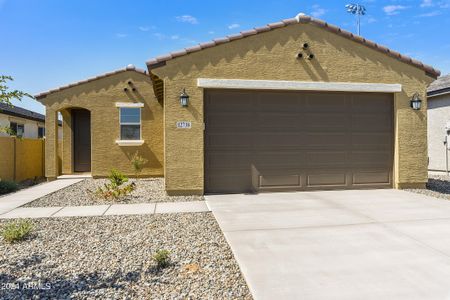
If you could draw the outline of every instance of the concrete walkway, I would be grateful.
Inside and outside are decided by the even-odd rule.
[[[3,214],[0,214],[0,219],[25,218],[37,218],[60,217],[82,217],[93,216],[116,215],[141,215],[150,214],[173,213],[181,213],[206,212],[210,211],[205,202],[206,201],[192,201],[190,202],[172,202],[150,203],[128,204],[97,205],[83,206],[51,207],[20,207]]]
[[[78,183],[84,179],[68,179],[58,180],[47,182],[28,188],[21,190],[17,192],[0,197],[0,215],[8,212],[16,208],[26,204],[44,196],[52,193],[76,183]]]
[[[130,215],[168,213],[179,213],[202,212],[210,211],[205,201],[175,202],[128,204],[97,205],[83,206],[70,206],[64,207],[60,206],[50,207],[20,207],[37,199],[79,182],[86,178],[83,174],[75,176],[68,176],[54,181],[48,182],[7,195],[0,197],[0,219],[23,218],[67,217],[99,216],[108,215]]]
[[[206,199],[227,239],[255,299],[450,299],[450,201],[397,190],[366,190],[362,191],[338,191],[283,193],[252,195],[229,195],[207,196]]]

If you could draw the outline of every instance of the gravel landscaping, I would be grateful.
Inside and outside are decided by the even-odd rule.
[[[89,298],[128,299],[251,299],[250,293],[227,243],[211,213],[191,213],[187,214],[171,214],[144,216],[38,219],[33,219],[34,234],[22,242],[8,244],[0,236],[0,299],[85,299]],[[158,269],[151,256],[159,249],[166,249],[170,251],[171,263],[167,268]],[[2,220],[0,226],[6,224],[6,220]]]
[[[141,179],[137,181],[130,179],[128,183],[135,182],[137,187],[130,195],[121,200],[107,200],[94,196],[94,192],[109,181],[106,179],[87,179],[51,194],[50,194],[24,205],[24,207],[68,206],[95,205],[101,204],[124,203],[143,203],[166,202],[189,201],[204,200],[203,196],[168,196],[164,189],[164,178],[149,178],[147,179]]]
[[[450,200],[450,177],[445,175],[430,175],[429,178],[426,189],[409,189],[405,190],[408,191],[435,197],[439,198],[448,199]]]

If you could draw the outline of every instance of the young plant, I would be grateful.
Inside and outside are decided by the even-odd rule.
[[[117,200],[123,197],[128,195],[134,191],[137,185],[133,182],[127,185],[122,185],[129,180],[128,178],[120,172],[114,169],[112,169],[110,175],[108,178],[110,182],[103,185],[103,187],[99,187],[94,194],[98,197],[106,199],[113,199]]]
[[[167,250],[158,250],[153,256],[153,260],[157,263],[157,267],[161,269],[167,267],[170,263],[170,252]]]
[[[132,156],[131,161],[131,163],[133,167],[135,174],[136,179],[139,179],[139,175],[140,175],[144,167],[144,166],[148,161],[148,160],[141,156],[140,156],[138,151]]]
[[[9,243],[13,243],[25,239],[31,232],[33,228],[32,224],[28,221],[17,221],[19,222],[10,223],[4,226],[4,227],[1,232],[1,234],[4,240]]]
[[[119,171],[115,169],[112,169],[110,172],[109,179],[111,184],[118,187],[119,186],[128,181],[128,177]]]

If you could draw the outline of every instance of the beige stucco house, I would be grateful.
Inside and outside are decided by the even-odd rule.
[[[440,77],[430,85],[428,89],[428,144],[429,166],[429,170],[441,172],[449,170],[450,165],[449,161],[450,135],[450,75]]]
[[[164,176],[167,193],[175,194],[229,193],[296,190],[423,187],[427,181],[427,87],[440,73],[434,68],[317,19],[300,14],[295,18],[285,20],[158,57],[147,62],[148,73],[133,66],[39,94],[37,98],[47,107],[46,176],[52,178],[58,177],[57,142],[54,135],[58,111],[63,114],[62,173],[89,172],[94,176],[105,176],[112,167],[131,174],[130,155],[138,151],[150,160],[144,171],[146,176]],[[421,106],[412,108],[412,100],[421,100]]]

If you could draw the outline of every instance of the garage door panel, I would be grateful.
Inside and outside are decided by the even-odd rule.
[[[388,116],[383,115],[379,114],[375,115],[371,114],[364,115],[352,115],[352,131],[357,132],[383,132],[390,133],[391,131],[392,125],[391,121]]]
[[[307,97],[305,109],[309,112],[315,112],[324,113],[331,112],[335,113],[342,112],[347,112],[347,104],[348,100],[346,96],[340,94],[316,93],[314,94],[307,94],[306,97]]]
[[[205,192],[235,193],[253,191],[339,189],[386,187],[392,187],[393,151],[393,96],[384,94],[345,93],[284,92],[250,91],[242,92],[213,90],[205,92]],[[230,106],[226,106],[227,98],[233,98]]]
[[[273,92],[267,92],[265,93],[258,93],[256,97],[258,106],[258,109],[262,112],[284,113],[301,112],[302,107],[304,107],[305,103],[305,99],[303,95],[293,93]]]
[[[262,168],[266,167],[271,168],[280,169],[288,167],[292,167],[299,168],[305,165],[306,160],[304,151],[299,151],[291,152],[283,150],[278,150],[278,149],[271,152],[265,151],[252,156],[252,159],[256,167],[262,167]]]
[[[375,170],[369,170],[367,171],[355,171],[353,174],[353,184],[356,185],[378,185],[383,184],[389,186],[390,186],[391,182],[391,172],[389,172],[385,170],[373,171]]]
[[[345,133],[334,133],[312,132],[308,132],[305,137],[304,143],[303,145],[308,148],[316,148],[327,147],[337,149],[340,147],[346,148],[351,138]]]
[[[255,145],[254,143],[255,148],[259,147],[264,149],[267,148],[271,148],[274,146],[277,148],[293,147],[298,148],[303,144],[302,138],[298,134],[292,133],[278,133],[255,133]]]
[[[320,150],[322,151],[306,151],[306,164],[309,168],[313,166],[317,166],[318,167],[322,166],[331,167],[339,167],[341,168],[347,164],[347,151]]]
[[[253,145],[253,139],[255,138],[246,134],[215,134],[207,137],[207,142],[211,145],[215,145],[211,148],[220,150],[222,148],[240,149],[245,148],[251,148]]]
[[[300,177],[300,175],[296,174],[288,175],[290,174],[272,175],[266,174],[268,175],[260,175],[259,178],[259,183],[260,187],[300,187],[301,182]]]
[[[212,153],[208,156],[208,160],[207,162],[210,167],[217,170],[230,169],[232,170],[237,169],[249,169],[253,155],[248,152],[243,153],[235,152],[232,155],[228,152],[225,151],[221,152],[216,152]]]
[[[331,173],[327,172],[311,174],[307,174],[306,179],[307,177],[307,187],[315,187],[315,188],[327,186],[343,187],[347,185],[346,176],[345,170],[341,170],[341,172],[335,172]]]
[[[304,118],[301,123],[308,129],[318,129],[332,132],[345,130],[348,126],[348,118],[345,114],[317,113],[309,113],[305,114]]]

